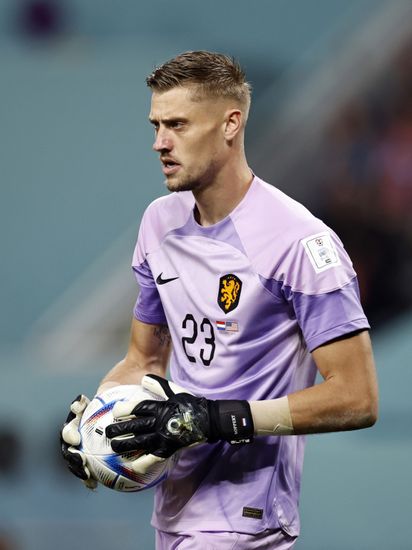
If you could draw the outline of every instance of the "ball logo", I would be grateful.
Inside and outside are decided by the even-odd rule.
[[[224,313],[228,313],[234,310],[238,305],[242,286],[242,282],[236,275],[232,274],[226,274],[220,278],[218,297],[218,304]]]

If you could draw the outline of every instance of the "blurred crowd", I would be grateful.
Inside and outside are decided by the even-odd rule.
[[[360,96],[346,103],[329,126],[322,148],[322,165],[320,169],[322,188],[319,216],[339,234],[351,256],[358,274],[363,302],[369,318],[375,327],[412,307],[412,39],[396,57],[381,77]]]

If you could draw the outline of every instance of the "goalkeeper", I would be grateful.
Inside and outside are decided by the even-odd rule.
[[[128,354],[104,377],[98,391],[120,384],[140,383],[168,400],[117,404],[114,412],[120,422],[106,428],[116,453],[143,447],[147,453],[133,464],[138,473],[176,453],[177,461],[167,480],[156,487],[153,520],[158,550],[211,548],[228,549],[292,548],[299,533],[298,503],[305,442],[303,434],[357,429],[372,426],[377,418],[377,386],[367,320],[360,303],[356,273],[339,237],[304,207],[252,173],[244,153],[244,133],[250,105],[250,87],[239,64],[222,54],[201,51],[182,54],[158,67],[146,80],[152,92],[150,118],[155,134],[154,149],[159,156],[169,194],[151,203],[142,220],[132,264],[140,289],[134,310]],[[77,427],[87,402],[83,395],[74,401],[62,437],[62,452],[72,472],[93,486],[84,456],[75,447],[80,443]],[[165,380],[168,364],[171,379],[179,388]],[[317,371],[322,377],[321,383],[314,385]]]

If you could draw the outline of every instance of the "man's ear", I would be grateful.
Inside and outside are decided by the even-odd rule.
[[[242,128],[243,124],[243,112],[239,109],[232,109],[225,112],[224,134],[226,141],[232,141],[237,135]]]

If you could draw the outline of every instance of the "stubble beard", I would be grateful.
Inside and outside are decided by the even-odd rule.
[[[202,185],[199,179],[187,177],[182,179],[175,178],[166,179],[164,183],[169,191],[172,192],[193,191],[200,188]]]
[[[217,162],[211,161],[206,169],[196,176],[190,173],[185,176],[179,177],[179,174],[175,179],[173,176],[164,182],[169,191],[173,192],[190,191],[198,191],[210,186],[214,181],[217,171]]]

